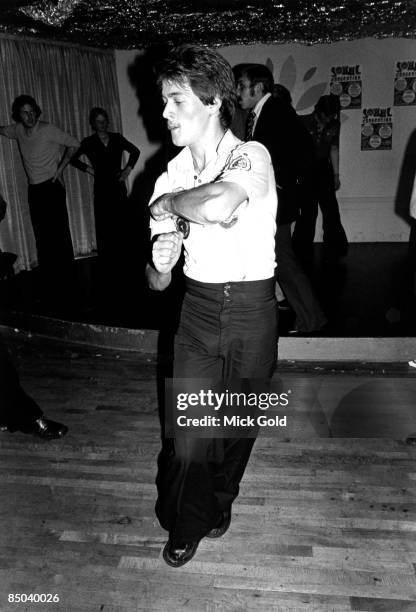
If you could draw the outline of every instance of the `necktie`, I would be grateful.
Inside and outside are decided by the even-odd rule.
[[[253,134],[253,130],[255,118],[256,116],[253,110],[250,110],[249,114],[248,114],[246,122],[245,135],[245,141],[248,141],[252,139]]]

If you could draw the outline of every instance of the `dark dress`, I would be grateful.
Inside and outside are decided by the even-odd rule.
[[[139,157],[140,153],[139,149],[120,134],[108,132],[109,140],[105,146],[98,135],[94,134],[82,140],[80,147],[71,161],[72,165],[83,171],[87,171],[88,165],[78,159],[83,155],[87,156],[94,171],[94,209],[97,249],[99,255],[108,258],[112,258],[123,249],[128,222],[127,217],[127,189],[124,181],[119,181],[122,165],[122,157],[124,150],[130,154],[127,165],[133,168]]]

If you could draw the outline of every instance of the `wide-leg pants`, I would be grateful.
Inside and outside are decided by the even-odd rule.
[[[329,259],[346,256],[348,249],[348,240],[341,221],[339,206],[336,195],[332,165],[329,159],[324,159],[317,163],[311,175],[301,186],[301,203],[300,214],[296,222],[292,238],[293,246],[298,257],[307,262],[311,259],[319,205],[322,215],[323,237],[324,248]]]
[[[216,380],[259,379],[270,379],[276,366],[277,352],[277,311],[274,290],[274,277],[268,280],[219,284],[201,283],[188,279],[178,332],[175,341],[174,378],[203,378]],[[171,541],[175,544],[197,540],[205,536],[218,521],[221,511],[230,508],[239,491],[239,484],[243,476],[254,442],[254,438],[195,438],[184,435],[174,439],[170,445],[166,444],[160,456],[157,480],[158,494],[156,513],[162,527],[169,531]]]
[[[39,265],[48,267],[57,268],[64,264],[69,265],[73,259],[73,251],[66,204],[66,190],[59,180],[54,181],[50,180],[34,185],[29,185],[28,197],[31,219],[36,241]]]
[[[42,411],[35,401],[29,396],[25,392],[21,386],[17,372],[12,362],[9,353],[0,338],[0,426],[7,426],[11,432],[22,429],[42,416]]]
[[[291,228],[290,224],[278,225],[276,241],[277,280],[296,316],[295,326],[298,332],[312,332],[321,329],[327,321],[312,288],[310,281],[303,269],[294,252],[292,245]]]

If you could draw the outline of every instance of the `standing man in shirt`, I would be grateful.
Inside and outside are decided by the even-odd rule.
[[[268,151],[259,142],[242,143],[229,130],[235,106],[235,85],[231,67],[225,59],[215,51],[195,46],[185,45],[172,51],[156,69],[165,107],[163,113],[174,144],[184,148],[168,165],[167,171],[157,179],[150,207],[153,244],[152,261],[147,267],[148,283],[153,290],[164,290],[171,282],[172,270],[184,248],[186,289],[174,350],[174,379],[208,378],[213,380],[270,379],[276,366],[277,333],[274,282],[275,257],[274,242],[277,201],[273,169]],[[159,467],[156,512],[161,524],[170,534],[162,556],[169,565],[178,567],[191,560],[202,537],[221,537],[230,525],[232,503],[238,494],[240,482],[254,442],[254,438],[194,438],[184,435],[175,438],[169,452],[162,453]]]
[[[62,179],[63,172],[71,157],[79,146],[77,139],[51,124],[40,120],[41,110],[34,98],[28,95],[19,95],[12,104],[12,117],[15,123],[7,126],[0,126],[0,135],[17,140],[22,161],[28,180],[28,199],[30,214],[36,242],[38,261],[44,287],[48,289],[62,278],[62,288],[67,283],[73,260],[73,251],[66,204],[66,192]]]
[[[300,185],[313,162],[313,142],[291,104],[281,98],[273,97],[274,84],[272,72],[263,64],[240,64],[233,69],[236,77],[238,103],[243,110],[249,111],[247,119],[246,140],[255,140],[263,144],[268,150],[271,156],[276,180],[279,203],[277,223],[276,257],[277,261],[277,280],[296,316],[294,332],[308,333],[319,330],[326,323],[326,319],[313,292],[309,281],[296,258],[292,247],[291,224],[297,219],[300,205]]]

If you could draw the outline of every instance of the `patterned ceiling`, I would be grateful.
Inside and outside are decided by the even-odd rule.
[[[416,37],[416,0],[325,0],[96,0],[0,0],[0,32],[68,42],[96,47],[122,49],[147,48],[156,44],[177,44],[183,42],[195,42],[212,46],[249,43],[271,43],[298,42],[311,44],[368,37]]]

